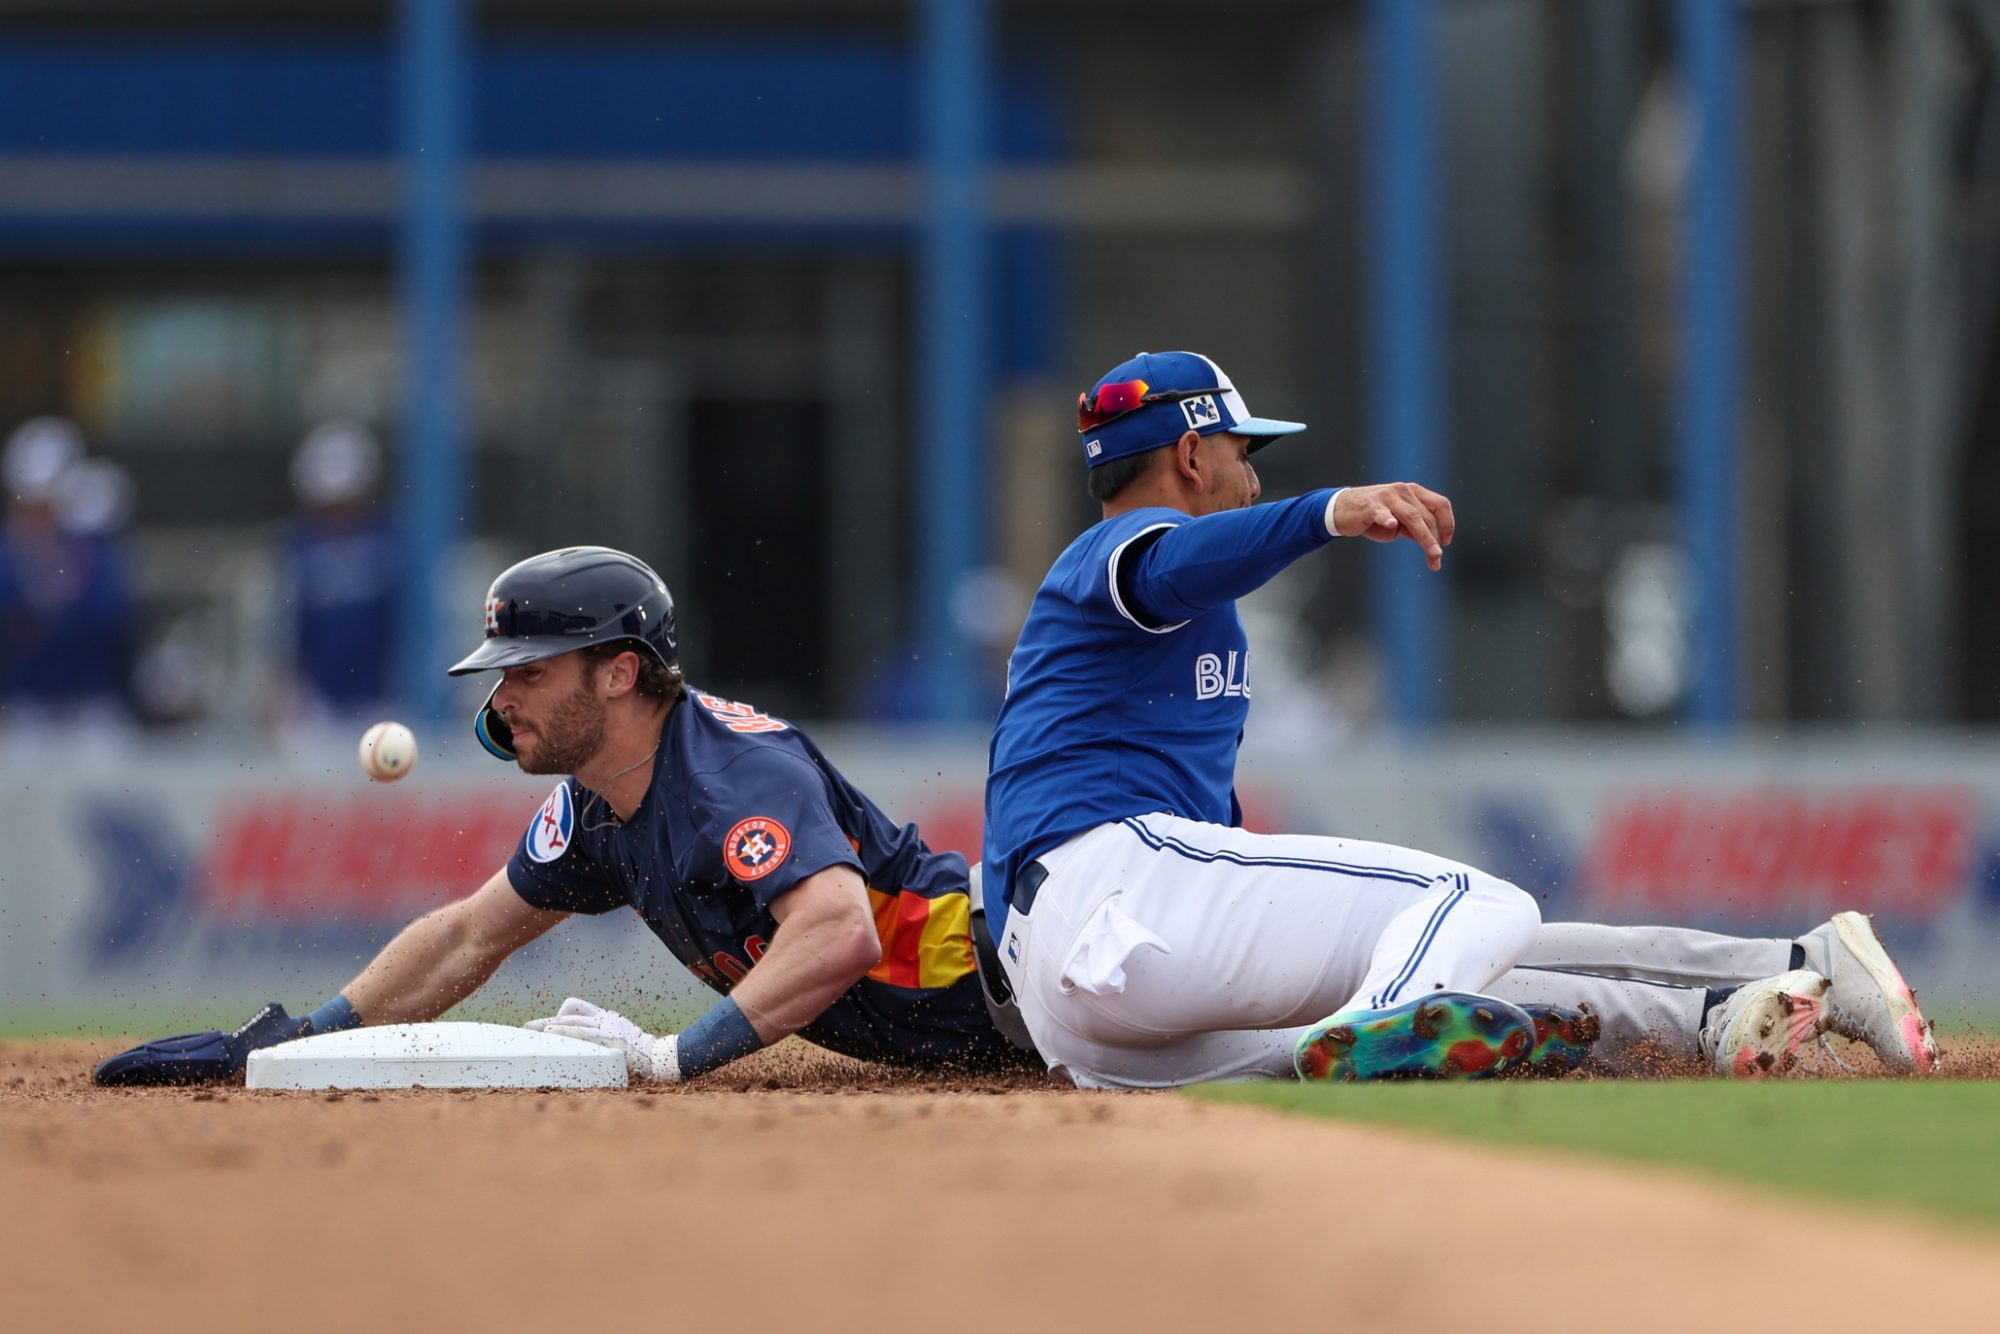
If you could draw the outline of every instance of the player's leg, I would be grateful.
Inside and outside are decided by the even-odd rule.
[[[1181,1082],[1214,1074],[1208,1051],[1177,1048],[1193,1035],[1248,1029],[1292,1029],[1340,1008],[1358,994],[1379,994],[1392,1006],[1438,991],[1478,991],[1504,971],[1530,942],[1539,917],[1525,893],[1459,863],[1390,845],[1296,835],[1263,835],[1155,814],[1090,831],[1040,859],[1047,871],[1028,914],[1011,913],[1002,951],[1039,1049],[1077,1070],[1104,1059],[1098,1048],[1160,1054],[1149,1066],[1150,1082]]]
[[[1358,991],[1296,1040],[1295,1069],[1305,1079],[1344,1080],[1410,1076],[1445,1077],[1481,1076],[1519,1065],[1535,1058],[1537,1030],[1532,1016],[1489,995],[1491,966],[1532,942],[1510,934],[1539,924],[1534,902],[1515,887],[1468,867],[1443,873],[1428,893],[1398,913],[1377,938]],[[1471,919],[1453,922],[1454,916],[1469,910]]]
[[[1713,988],[1764,983],[1782,973],[1804,967],[1831,980],[1825,1002],[1832,1031],[1867,1044],[1891,1070],[1934,1074],[1940,1066],[1936,1042],[1911,990],[1864,913],[1843,912],[1798,938],[1743,938],[1678,927],[1545,923],[1523,965]]]
[[[1617,1074],[1655,1073],[1660,1063],[1702,1062],[1726,1077],[1759,1077],[1789,1070],[1804,1047],[1827,1028],[1826,979],[1808,970],[1788,970],[1763,979],[1727,987],[1683,986],[1649,980],[1521,965],[1491,985],[1492,994],[1535,1013],[1550,1007],[1588,1007],[1600,1030],[1589,1055],[1609,1063]]]
[[[1545,922],[1522,962],[1522,966],[1561,969],[1685,986],[1724,987],[1759,980],[1801,965],[1794,957],[1794,944],[1790,939],[1737,937],[1686,928],[1659,926],[1617,926],[1579,922]]]

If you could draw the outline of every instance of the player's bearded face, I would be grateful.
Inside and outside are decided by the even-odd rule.
[[[606,734],[606,711],[594,692],[594,670],[578,672],[574,687],[534,716],[523,717],[522,724],[529,731],[526,737],[517,734],[518,765],[525,773],[543,775],[575,774],[603,747]]]

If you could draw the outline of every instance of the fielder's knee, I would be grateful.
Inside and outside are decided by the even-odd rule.
[[[1541,913],[1536,898],[1514,884],[1476,870],[1469,877],[1470,896],[1478,901],[1482,917],[1488,923],[1496,955],[1505,960],[1503,967],[1510,967],[1533,948],[1541,923]]]

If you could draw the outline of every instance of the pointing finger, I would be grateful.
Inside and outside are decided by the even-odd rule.
[[[1448,498],[1440,494],[1432,492],[1424,492],[1425,502],[1430,509],[1436,524],[1436,529],[1441,545],[1450,546],[1455,532],[1455,514]]]
[[[1403,516],[1405,535],[1422,547],[1425,554],[1427,566],[1434,571],[1441,567],[1442,548],[1436,534],[1431,528],[1430,515],[1420,505],[1411,505]]]
[[[1432,526],[1430,514],[1420,505],[1408,503],[1400,515],[1405,535],[1422,546],[1428,553],[1438,546],[1437,536]]]

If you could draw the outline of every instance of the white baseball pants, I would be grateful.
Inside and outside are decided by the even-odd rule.
[[[1591,1004],[1605,1025],[1596,1053],[1613,1061],[1641,1039],[1675,1055],[1693,1055],[1710,989],[1771,977],[1789,967],[1791,940],[1735,938],[1676,928],[1541,923],[1533,899],[1512,885],[1450,859],[1391,845],[1309,835],[1265,835],[1153,813],[1087,831],[1039,858],[1048,873],[1028,914],[1010,911],[999,950],[1027,1026],[1050,1069],[1083,1087],[1154,1088],[1232,1077],[1291,1077],[1293,1048],[1306,1029],[1335,1012],[1400,1004],[1433,989],[1484,992],[1516,1003]]]
[[[1039,858],[1048,873],[1028,913],[1009,912],[999,950],[1028,1027],[1049,1067],[1085,1087],[1160,1088],[1217,1078],[1290,1075],[1293,1045],[1304,1028],[1343,1009],[1391,1007],[1437,989],[1485,992],[1534,944],[1540,916],[1531,897],[1512,885],[1450,859],[1390,845],[1307,835],[1265,835],[1158,813],[1097,827]]]
[[[1711,991],[1772,977],[1791,968],[1793,940],[1782,938],[1738,938],[1692,929],[1656,926],[1612,926],[1588,923],[1545,923],[1522,962],[1492,987],[1489,993],[1515,1003],[1590,1004],[1603,1023],[1603,1033],[1592,1054],[1613,1063],[1643,1041],[1665,1055],[1692,1057],[1698,1052],[1698,1036]]]

